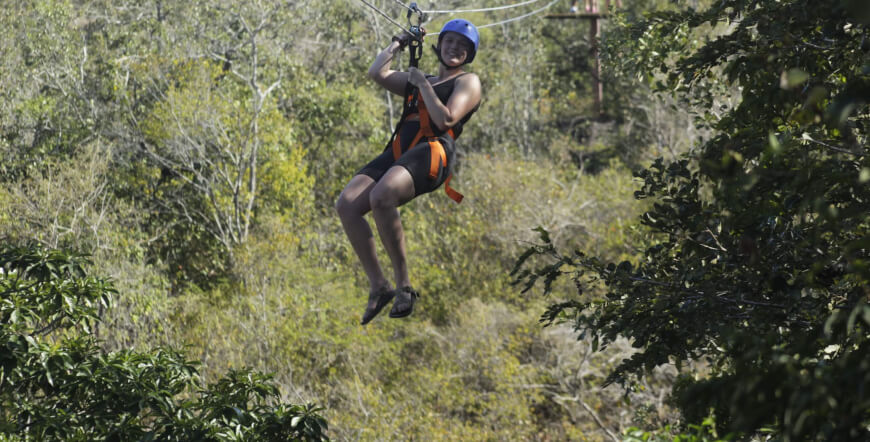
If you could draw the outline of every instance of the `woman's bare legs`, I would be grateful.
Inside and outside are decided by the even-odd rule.
[[[397,289],[410,285],[406,255],[404,232],[399,214],[398,207],[415,198],[415,191],[413,179],[406,168],[399,166],[393,166],[387,172],[371,189],[369,195],[369,202],[381,240],[391,260],[394,272]]]
[[[358,257],[369,280],[371,293],[389,286],[389,282],[385,277],[378,261],[373,234],[368,223],[363,216],[371,210],[370,201],[370,194],[376,183],[371,177],[364,175],[356,175],[350,181],[341,194],[335,206],[341,220],[344,229]]]

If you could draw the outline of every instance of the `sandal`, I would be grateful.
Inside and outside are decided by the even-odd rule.
[[[413,311],[414,304],[419,297],[419,293],[410,287],[404,287],[396,292],[397,298],[389,314],[389,318],[401,318],[409,316]]]
[[[361,321],[361,325],[365,325],[377,316],[380,311],[395,297],[395,292],[386,287],[384,287],[375,292],[370,292],[367,306]]]

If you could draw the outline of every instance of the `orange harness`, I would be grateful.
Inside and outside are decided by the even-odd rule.
[[[409,149],[417,145],[423,136],[427,137],[431,153],[430,162],[429,178],[434,179],[438,177],[438,171],[440,167],[447,167],[447,159],[445,149],[430,127],[428,110],[422,100],[418,100],[417,106],[419,111],[420,130],[416,134],[411,143]],[[449,197],[458,203],[464,198],[462,194],[451,188],[449,184],[452,177],[452,172],[447,178],[445,182],[445,191]],[[399,133],[397,133],[392,144],[392,149],[394,160],[398,160],[402,153]],[[451,129],[445,132],[455,140],[454,131]],[[411,114],[404,118],[406,121],[413,116],[418,114]],[[410,95],[407,99],[409,103],[412,98]]]

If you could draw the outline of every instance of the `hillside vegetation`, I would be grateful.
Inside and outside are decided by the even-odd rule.
[[[4,292],[0,336],[18,358],[0,361],[0,436],[11,440],[143,438],[233,440],[335,439],[342,440],[605,440],[628,438],[743,437],[766,431],[789,438],[848,438],[867,434],[868,398],[848,393],[867,379],[867,181],[869,15],[861,1],[628,0],[603,24],[604,116],[594,114],[588,21],[527,19],[481,29],[481,49],[470,69],[481,78],[485,98],[457,143],[460,162],[451,185],[467,196],[458,206],[439,190],[402,207],[412,282],[423,294],[411,318],[393,321],[384,315],[361,327],[368,285],[333,208],[336,198],[352,175],[385,147],[401,104],[365,76],[372,59],[398,29],[358,0],[232,2],[223,0],[37,0],[11,3],[0,11],[0,153],[0,236],[4,244],[0,277],[65,286],[81,279],[102,281],[101,290],[85,298],[22,298],[22,287]],[[49,355],[71,351],[69,338],[82,351],[132,377],[140,357],[179,372],[153,403],[129,410],[129,427],[108,419],[64,435],[12,406],[26,399],[37,409],[54,382],[26,384],[22,366],[39,376],[56,369],[73,379],[79,373]],[[462,15],[482,26],[546,6],[542,2],[523,8]],[[392,0],[372,3],[403,22],[406,10]],[[437,9],[502,6],[489,0],[473,4],[445,1]],[[45,329],[58,310],[80,319]],[[434,32],[455,14],[434,14],[426,27]],[[420,68],[436,72],[437,60],[427,47]],[[22,262],[32,258],[49,267],[37,276]],[[9,378],[27,387],[10,396]],[[49,363],[26,359],[39,349]],[[558,3],[546,12],[564,12],[571,5]],[[26,307],[31,319],[11,319]],[[51,407],[69,406],[62,395]]]

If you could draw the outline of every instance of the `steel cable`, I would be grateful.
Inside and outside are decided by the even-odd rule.
[[[553,0],[543,7],[522,15],[501,21],[478,26],[479,29],[496,26],[524,19],[539,13],[549,8],[560,0]],[[374,10],[384,17],[393,24],[397,26],[404,31],[410,33],[410,31],[372,4],[365,0],[359,0]],[[519,4],[509,5],[486,10],[492,10],[505,9],[532,3],[540,0],[528,0]],[[478,12],[483,10],[459,10],[455,11],[421,11],[425,13],[448,12]],[[393,0],[410,10],[412,9],[399,2],[400,0]],[[440,34],[440,33],[428,33],[427,36],[436,36]]]
[[[529,13],[516,17],[497,22],[479,26],[479,28],[484,28],[501,25],[526,18],[539,13],[549,8],[560,0],[553,0],[548,4],[543,7]]]
[[[394,0],[395,2],[404,8],[409,10],[411,12],[417,12],[412,9],[412,8],[401,1],[399,0]],[[425,12],[427,11],[422,11]]]
[[[411,32],[402,25],[397,22],[388,15],[367,1],[365,0],[360,0],[360,1],[374,10],[384,17],[392,23],[397,26],[404,31],[410,34]]]
[[[461,13],[484,12],[501,10],[528,5],[539,1],[541,0],[528,0],[523,2],[515,4],[496,7],[485,8],[475,9],[453,10],[424,10],[423,13],[435,13],[439,14],[454,13]],[[400,0],[394,0],[398,2]]]
[[[479,29],[496,26],[520,20],[531,16],[539,13],[549,8],[561,0],[553,0],[543,7],[536,10],[523,15],[504,20],[497,22],[479,26],[476,27]],[[430,33],[426,36],[435,36],[441,33]]]

